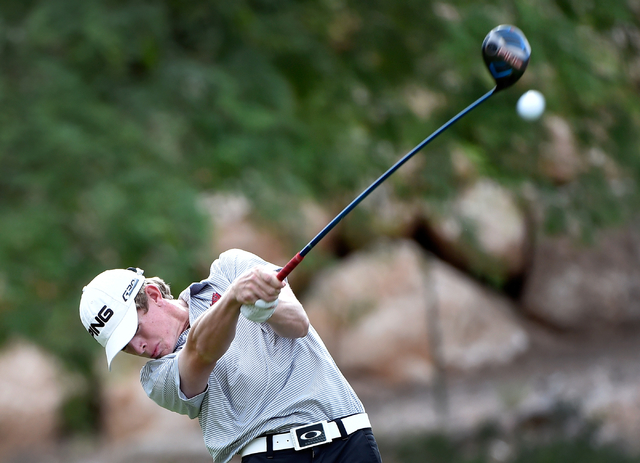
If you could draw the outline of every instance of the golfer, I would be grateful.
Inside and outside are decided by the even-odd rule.
[[[224,252],[212,263],[209,277],[186,288],[177,299],[173,299],[168,285],[159,277],[145,278],[139,268],[107,270],[96,277],[84,288],[80,303],[80,316],[85,328],[105,349],[109,368],[114,357],[121,351],[150,359],[141,370],[141,383],[149,397],[163,407],[199,420],[205,444],[216,463],[226,463],[236,454],[241,454],[243,462],[310,462],[381,463],[381,457],[362,403],[337,367],[288,284],[277,279],[277,268],[248,252],[234,249]]]

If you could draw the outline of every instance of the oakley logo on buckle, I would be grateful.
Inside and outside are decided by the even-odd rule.
[[[321,422],[315,423],[291,429],[290,431],[295,449],[299,450],[331,442],[332,441],[327,432],[327,424],[326,420]]]

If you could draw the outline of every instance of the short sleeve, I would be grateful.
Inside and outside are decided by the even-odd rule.
[[[178,364],[179,353],[172,353],[160,359],[148,361],[141,371],[141,383],[145,391],[150,398],[159,405],[169,410],[188,416],[193,419],[199,415],[202,403],[207,391],[208,387],[201,393],[191,398],[187,398],[182,392],[180,388],[180,378]]]

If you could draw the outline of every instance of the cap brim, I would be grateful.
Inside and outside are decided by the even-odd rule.
[[[132,303],[128,309],[120,323],[111,335],[105,346],[105,349],[109,371],[111,367],[111,363],[116,355],[129,343],[134,336],[137,330],[138,320],[137,311],[135,303]]]

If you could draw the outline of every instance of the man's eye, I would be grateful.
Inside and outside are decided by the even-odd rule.
[[[134,337],[139,333],[140,329],[140,324],[138,324],[137,327],[136,331],[134,335]],[[128,344],[120,351],[125,352],[127,348],[130,345]]]

